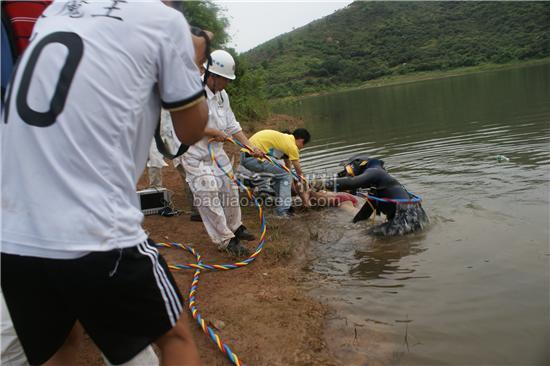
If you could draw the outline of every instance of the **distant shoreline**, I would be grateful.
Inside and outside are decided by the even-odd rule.
[[[502,64],[486,64],[468,67],[459,68],[441,71],[432,71],[418,72],[401,75],[392,75],[370,80],[359,85],[335,87],[334,89],[327,90],[314,93],[310,93],[299,96],[295,96],[272,99],[270,104],[274,106],[285,103],[317,96],[357,90],[381,87],[392,85],[411,83],[428,80],[439,79],[478,73],[501,70],[519,68],[545,64],[550,64],[550,57],[545,58],[525,61],[518,61]]]

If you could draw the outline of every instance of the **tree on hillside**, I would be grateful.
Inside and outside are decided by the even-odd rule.
[[[473,66],[490,63],[502,63],[550,57],[550,2],[459,2],[451,1],[429,2],[390,2],[356,1],[347,7],[314,22],[268,41],[244,54],[252,66],[260,68],[265,75],[268,95],[272,97],[279,97],[312,93],[344,86],[360,85],[366,81],[386,76]]]
[[[222,48],[230,39],[230,37],[226,30],[229,24],[228,20],[224,15],[222,9],[215,3],[210,0],[203,0],[199,1],[182,1],[174,2],[174,7],[183,12],[190,25],[211,31],[215,36],[212,43],[212,49]]]
[[[251,68],[243,57],[235,54],[234,50],[229,50],[232,54],[237,64],[236,71],[236,79],[231,83],[227,89],[229,94],[230,92],[232,109],[239,119],[244,120],[259,120],[267,118],[270,114],[270,110],[267,101],[265,77],[261,68]]]
[[[265,92],[266,88],[264,74],[258,70],[252,71],[245,61],[237,54],[235,50],[226,46],[230,38],[226,28],[230,25],[228,19],[224,16],[223,9],[210,0],[202,0],[200,1],[188,1],[174,2],[174,6],[184,14],[190,25],[196,26],[210,31],[214,33],[214,37],[210,50],[223,49],[231,53],[236,62],[236,80],[232,82],[228,88],[231,98],[232,108],[239,120],[256,120],[266,118],[270,113]]]

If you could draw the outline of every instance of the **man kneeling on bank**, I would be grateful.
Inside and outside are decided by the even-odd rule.
[[[297,128],[290,134],[280,132],[273,130],[263,130],[256,133],[250,138],[250,142],[266,154],[275,159],[284,159],[286,166],[290,169],[294,167],[297,177],[304,176],[300,164],[300,151],[311,139],[310,133],[305,128]],[[276,207],[275,211],[278,217],[286,218],[290,216],[290,209],[292,200],[291,193],[291,185],[295,184],[295,190],[300,193],[304,206],[309,207],[309,200],[304,198],[308,187],[298,187],[299,183],[293,183],[292,176],[281,168],[273,165],[268,161],[264,159],[260,160],[243,151],[241,158],[241,164],[248,170],[259,173],[268,173],[272,176],[273,184],[276,195]]]

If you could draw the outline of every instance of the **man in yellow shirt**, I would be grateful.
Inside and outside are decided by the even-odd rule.
[[[304,176],[300,164],[300,151],[311,139],[310,133],[305,128],[299,128],[288,134],[273,130],[262,130],[253,135],[249,140],[253,145],[261,150],[266,154],[276,159],[284,159],[286,165],[290,170],[293,166],[298,176]],[[247,169],[254,172],[271,174],[276,195],[276,215],[283,217],[288,217],[291,204],[291,191],[292,177],[287,172],[265,160],[261,161],[253,157],[247,153],[242,153],[241,160],[241,164]],[[308,206],[307,200],[303,203]]]

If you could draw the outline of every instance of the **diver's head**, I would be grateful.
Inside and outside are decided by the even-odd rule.
[[[344,170],[339,173],[338,174],[339,177],[349,176],[353,177],[354,176],[360,175],[365,170],[368,163],[368,160],[358,159],[356,159],[344,165]]]
[[[379,167],[383,168],[384,163],[382,160],[371,158],[365,156],[351,161],[344,165],[344,170],[337,174],[340,177],[349,176],[353,177],[362,174],[365,170],[370,168]]]
[[[369,159],[365,167],[365,169],[373,168],[378,167],[384,169],[384,161],[379,159]]]

